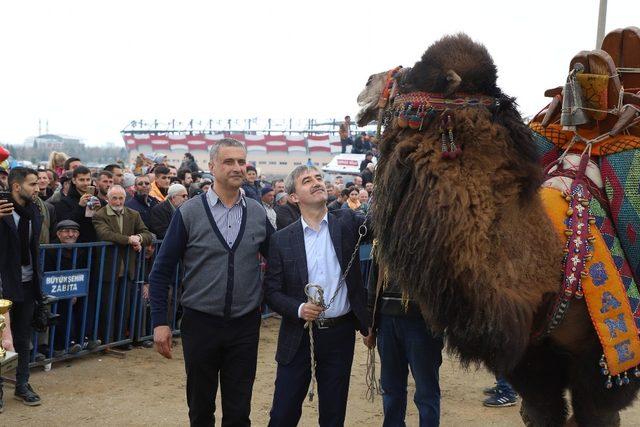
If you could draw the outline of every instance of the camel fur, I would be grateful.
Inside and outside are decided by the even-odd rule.
[[[493,97],[498,101],[494,107],[469,107],[451,112],[456,143],[463,148],[462,155],[454,160],[442,158],[437,119],[421,131],[397,127],[394,121],[385,130],[379,147],[381,156],[377,166],[373,221],[379,243],[379,262],[421,306],[424,320],[434,330],[445,331],[448,349],[458,355],[464,365],[483,363],[496,374],[506,376],[523,398],[523,421],[530,426],[564,425],[568,410],[563,395],[566,388],[572,390],[575,421],[580,425],[617,425],[617,411],[632,402],[639,387],[635,383],[616,390],[605,390],[597,364],[601,349],[583,301],[573,302],[566,319],[552,335],[540,342],[531,341],[532,331],[542,327],[550,304],[559,289],[562,271],[562,242],[545,213],[537,191],[541,183],[541,172],[530,131],[521,118],[514,99],[507,96],[497,87],[497,69],[486,48],[462,34],[445,37],[428,48],[421,60],[397,78],[400,93],[419,91],[452,95],[456,93],[479,94]],[[358,118],[376,117],[375,108],[366,103]],[[376,92],[370,83],[362,92]],[[362,99],[375,97],[369,93],[359,95]]]

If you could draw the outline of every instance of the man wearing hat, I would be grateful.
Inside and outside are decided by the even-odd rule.
[[[275,193],[274,189],[270,187],[264,187],[261,191],[261,198],[262,204],[266,211],[267,217],[271,223],[275,230],[277,229],[276,220],[277,215],[274,209],[274,205]]]
[[[288,200],[288,194],[285,192],[279,192],[281,193],[277,193],[275,197],[275,206],[282,206],[286,204]]]
[[[75,297],[69,300],[61,300],[58,304],[58,312],[60,315],[54,338],[54,356],[57,357],[64,354],[67,324],[68,322],[68,305],[71,304],[72,308],[69,339],[70,339],[68,352],[72,354],[79,352],[82,348],[80,344],[80,335],[83,312],[83,304],[79,303]],[[75,263],[73,262],[74,256],[74,249],[68,247],[60,249],[50,249],[45,251],[45,264],[44,271],[58,271],[88,268],[86,249],[82,248],[76,249]],[[51,243],[71,244],[75,244],[80,234],[80,227],[78,223],[72,220],[62,220],[56,226],[56,237]],[[58,251],[60,251],[60,263],[58,269]]]

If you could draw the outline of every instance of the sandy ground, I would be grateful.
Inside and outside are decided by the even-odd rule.
[[[40,407],[27,407],[12,398],[12,386],[5,386],[5,411],[0,416],[0,425],[188,425],[187,407],[185,400],[185,378],[181,346],[178,344],[172,360],[165,360],[152,349],[137,348],[127,353],[123,359],[108,355],[98,354],[54,365],[52,371],[46,372],[39,368],[33,370],[31,383],[44,400]],[[442,405],[442,426],[505,426],[522,425],[518,412],[519,406],[498,409],[486,408],[481,405],[482,389],[494,382],[492,376],[484,370],[464,370],[451,358],[446,356],[441,371]],[[267,425],[275,375],[274,357],[279,319],[266,319],[261,334],[257,377],[253,393],[252,418],[254,425],[261,426]],[[383,422],[380,396],[372,404],[365,399],[366,350],[358,341],[352,374],[346,425],[351,426],[380,426]],[[316,400],[312,403],[305,402],[300,426],[317,426]],[[624,426],[636,426],[640,417],[640,403],[622,413]],[[407,422],[408,426],[418,426],[417,413],[411,399],[414,387],[411,383]]]

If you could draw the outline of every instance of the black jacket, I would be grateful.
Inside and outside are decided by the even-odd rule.
[[[271,238],[269,250],[268,265],[264,284],[266,301],[273,310],[282,315],[282,321],[279,334],[276,357],[277,363],[288,364],[296,353],[305,330],[303,320],[298,317],[298,307],[308,300],[303,290],[308,282],[308,273],[302,223],[298,220],[289,226],[276,232]],[[350,210],[339,210],[328,214],[329,231],[333,245],[343,272],[353,254],[358,237],[358,228],[364,222],[364,217]],[[359,263],[357,260],[347,274],[346,281],[348,300],[357,320],[357,329],[364,335],[368,334],[369,320],[366,305],[366,292]]]
[[[284,205],[279,205],[274,207],[276,214],[276,224],[278,230],[282,229],[293,223],[300,218],[301,214],[299,209],[297,205],[288,202]]]
[[[92,218],[84,216],[86,208],[79,205],[80,198],[81,196],[74,185],[72,184],[67,195],[62,197],[60,201],[54,204],[56,212],[57,222],[70,219],[79,224],[80,228],[80,235],[77,242],[93,242],[97,241],[96,233],[92,223]]]
[[[134,196],[125,203],[125,206],[138,212],[146,226],[150,228],[150,214],[153,207],[157,206],[160,202],[155,198],[151,196],[146,196],[146,202],[143,196],[136,193]]]
[[[175,210],[168,199],[152,208],[149,217],[149,222],[147,224],[151,232],[155,234],[158,239],[163,239],[170,223]]]
[[[45,257],[44,270],[45,272],[54,271],[58,271],[89,268],[87,264],[87,248],[78,248],[76,251],[76,261],[74,267],[73,260],[73,255],[74,249],[70,248],[57,248],[55,249],[47,249],[45,252]],[[53,244],[60,244],[61,242],[57,238],[50,243]],[[58,251],[61,251],[60,264],[58,269]]]
[[[22,279],[22,273],[18,234],[13,215],[9,215],[0,219],[0,291],[2,298],[10,300],[14,302],[24,302],[24,297]],[[31,227],[32,232],[29,245],[33,269],[33,282],[37,288],[35,293],[37,298],[41,299],[41,273],[39,251],[40,246],[39,242],[42,222],[42,218],[39,209],[35,203],[30,203],[28,208],[32,210],[33,220]]]

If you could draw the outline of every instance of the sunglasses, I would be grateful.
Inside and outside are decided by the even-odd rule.
[[[139,182],[135,185],[144,186],[149,186],[150,184],[150,182]]]

